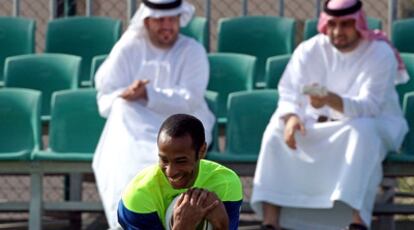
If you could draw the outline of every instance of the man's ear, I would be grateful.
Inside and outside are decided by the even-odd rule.
[[[145,29],[149,28],[148,27],[149,21],[148,23],[149,19],[148,17],[143,20],[143,21]]]
[[[199,154],[199,159],[204,159],[206,155],[207,149],[207,145],[205,141],[204,144],[200,147]]]

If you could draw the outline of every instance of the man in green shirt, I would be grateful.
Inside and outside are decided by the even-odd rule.
[[[159,160],[159,164],[145,169],[138,174],[125,189],[118,207],[118,221],[124,229],[165,229],[166,225],[172,225],[172,229],[189,230],[196,229],[197,225],[205,219],[216,229],[238,229],[240,207],[242,202],[242,186],[239,178],[233,171],[219,164],[206,160],[202,160],[206,153],[207,147],[205,140],[203,124],[196,118],[185,114],[175,114],[165,120],[160,129],[157,140]],[[180,195],[175,205],[171,223],[166,223],[165,218],[166,211],[172,200]]]

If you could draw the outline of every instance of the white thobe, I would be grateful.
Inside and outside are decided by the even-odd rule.
[[[251,204],[257,214],[262,217],[262,201],[281,206],[280,226],[292,229],[320,230],[325,229],[342,229],[352,222],[352,209],[359,210],[363,220],[369,226],[377,188],[382,178],[382,162],[388,150],[398,149],[408,129],[400,107],[394,83],[397,72],[397,64],[393,52],[385,42],[362,40],[356,49],[347,53],[341,53],[331,45],[327,36],[321,34],[297,46],[279,84],[279,100],[278,107],[265,131],[256,170]],[[342,97],[344,112],[340,113],[326,106],[315,110],[309,103],[309,98],[301,93],[304,85],[309,85],[314,83],[319,84]],[[281,117],[291,113],[297,114],[305,124],[306,134],[295,133],[297,150],[290,149],[285,143],[283,134],[284,126]],[[315,122],[320,115],[326,116],[336,121],[321,123]]]
[[[142,169],[157,162],[158,156],[156,141],[158,130],[162,122],[169,116],[176,113],[184,113],[193,115],[201,120],[204,125],[207,143],[211,142],[211,133],[214,122],[214,116],[209,110],[204,99],[204,95],[208,82],[209,70],[207,57],[204,48],[193,39],[180,35],[173,47],[169,49],[160,49],[154,46],[144,36],[138,37],[134,30],[128,30],[115,46],[106,60],[99,69],[96,76],[97,97],[99,109],[102,116],[107,117],[107,121],[96,150],[92,163],[98,188],[110,229],[117,226],[117,208],[123,189],[134,176]],[[139,79],[148,79],[150,83],[146,86],[148,101],[126,101],[119,96],[133,81]]]

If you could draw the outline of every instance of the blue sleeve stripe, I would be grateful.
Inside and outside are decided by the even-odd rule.
[[[229,221],[229,230],[237,230],[238,228],[240,211],[242,200],[238,201],[224,201],[223,203],[225,207],[226,211],[228,215]]]
[[[157,214],[157,212],[142,214],[134,212],[131,211],[126,208],[121,200],[119,203],[118,208],[118,220],[119,224],[123,227],[124,230],[164,230],[162,223]]]

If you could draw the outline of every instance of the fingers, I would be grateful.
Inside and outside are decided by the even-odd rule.
[[[203,209],[204,213],[206,214],[213,210],[215,208],[220,204],[220,201],[218,200],[216,200]]]
[[[295,150],[296,148],[296,142],[293,134],[291,134],[286,137],[285,138],[285,142],[288,146],[290,148]]]
[[[204,206],[205,203],[208,197],[210,192],[206,190],[198,188],[193,188],[186,191],[189,193],[190,197],[190,204],[193,205],[200,206]]]
[[[207,190],[200,189],[200,191],[201,191],[197,201],[196,205],[203,206],[207,200],[209,193]]]
[[[192,190],[190,189],[185,192],[179,195],[179,197],[176,203],[176,205],[180,205],[183,204],[183,205],[188,203],[189,204],[192,198]]]
[[[134,91],[138,89],[140,87],[141,81],[140,80],[136,80],[130,85],[129,89],[130,87],[130,90]]]
[[[133,91],[137,91],[138,90],[142,87],[149,83],[149,80],[148,79],[144,79],[142,80],[136,80],[130,85],[130,89]]]
[[[191,191],[190,204],[193,205],[197,205],[201,192],[200,189],[190,189]]]
[[[127,100],[131,101],[139,99],[147,99],[147,95],[145,85],[149,83],[149,80],[147,79],[143,79],[145,80],[135,80],[121,95],[121,97]]]
[[[184,194],[180,194],[178,199],[175,205],[175,207],[177,207],[181,205],[184,200]]]
[[[285,126],[284,133],[284,138],[286,145],[290,148],[295,150],[296,149],[296,145],[295,132],[298,131],[303,135],[306,133],[304,125],[298,116],[291,116],[287,121]]]
[[[299,122],[298,127],[299,125],[299,130],[302,135],[305,135],[306,133],[305,127],[303,123],[301,122]]]
[[[144,86],[149,83],[149,80],[148,79],[145,79],[141,80],[137,80],[137,88],[143,87]]]
[[[284,136],[285,142],[288,146],[288,147],[292,149],[296,149],[296,143],[294,135],[294,133],[296,130],[295,126],[291,126],[289,125],[285,127]]]
[[[284,141],[285,139],[285,143],[289,148],[293,149],[297,149],[295,147],[294,139],[291,139],[293,138],[289,135],[285,134]]]

